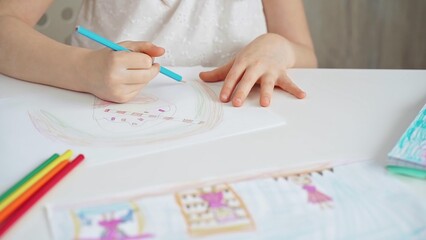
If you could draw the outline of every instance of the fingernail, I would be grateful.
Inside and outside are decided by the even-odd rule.
[[[263,96],[262,101],[266,107],[267,106],[270,104],[270,98],[268,97],[264,97]]]
[[[233,101],[235,105],[240,106],[242,102],[243,101],[239,98],[235,98]]]
[[[220,97],[222,101],[226,101],[228,98],[226,94],[222,94]]]

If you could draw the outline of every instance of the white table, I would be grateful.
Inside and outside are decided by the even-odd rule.
[[[306,99],[298,100],[283,92],[277,90],[274,95],[271,109],[285,117],[287,124],[281,127],[253,133],[248,135],[241,135],[167,151],[129,160],[115,162],[94,167],[81,167],[63,181],[48,194],[6,234],[6,239],[42,239],[49,239],[48,225],[43,206],[47,203],[55,203],[72,202],[156,185],[186,182],[203,178],[222,176],[269,168],[284,168],[291,165],[324,160],[357,160],[370,159],[385,164],[387,154],[426,102],[426,70],[380,70],[294,69],[289,74],[308,94]],[[0,98],[8,97],[29,89],[45,88],[43,86],[22,82],[11,88],[10,79],[0,75]],[[408,182],[421,196],[426,197],[426,183],[421,180],[399,177],[403,181]],[[250,96],[249,101],[258,102],[258,92]]]

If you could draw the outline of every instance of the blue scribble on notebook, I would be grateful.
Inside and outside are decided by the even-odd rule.
[[[424,166],[426,166],[426,105],[425,105],[414,120],[409,127],[402,136],[396,145],[389,154],[389,158],[397,160],[410,162]]]

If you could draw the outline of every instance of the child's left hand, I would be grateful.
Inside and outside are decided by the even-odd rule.
[[[304,98],[306,94],[296,85],[292,81],[286,74],[286,70],[294,66],[295,58],[293,48],[290,42],[279,34],[267,33],[257,38],[238,53],[234,59],[227,64],[208,72],[200,72],[200,78],[205,81],[210,82],[225,80],[220,95],[220,101],[225,102],[232,101],[233,106],[237,107],[242,106],[250,91],[256,83],[260,83],[260,106],[267,107],[270,103],[274,87],[277,86],[293,95],[299,99]]]

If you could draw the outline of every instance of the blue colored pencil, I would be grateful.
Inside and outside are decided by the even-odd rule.
[[[87,29],[81,26],[77,26],[76,31],[77,32],[82,35],[103,45],[110,48],[111,49],[117,51],[125,51],[130,52],[132,51],[111,41]],[[182,76],[164,67],[160,66],[160,73],[161,73],[179,82],[183,81],[182,80]]]

